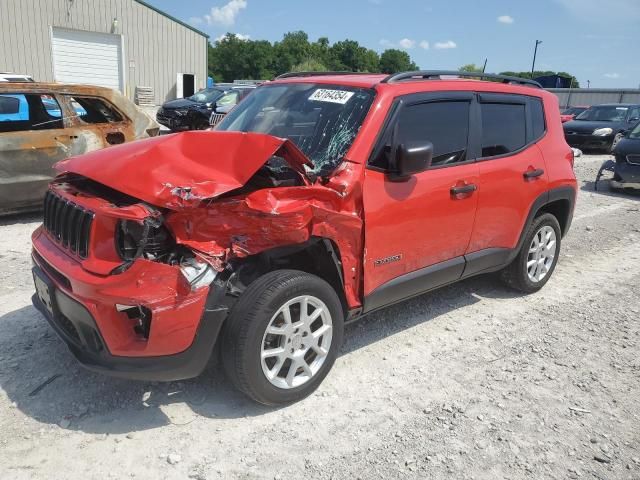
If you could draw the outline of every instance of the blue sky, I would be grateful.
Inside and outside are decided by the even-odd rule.
[[[194,0],[178,2],[174,0],[149,0],[153,5],[209,34],[214,39],[228,31],[254,39],[278,40],[288,31],[305,30],[313,41],[321,36],[328,36],[331,42],[349,38],[378,51],[392,47],[405,49],[422,69],[455,69],[467,63],[482,64],[488,57],[487,72],[497,72],[507,70],[530,70],[535,39],[544,41],[539,47],[536,70],[563,70],[573,73],[585,88],[589,79],[592,88],[640,88],[640,59],[637,53],[638,31],[640,24],[640,0],[477,0],[327,0],[317,1],[293,0]]]

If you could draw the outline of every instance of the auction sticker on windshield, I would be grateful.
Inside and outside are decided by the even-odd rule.
[[[309,98],[309,100],[342,104],[346,104],[349,99],[353,96],[354,92],[345,91],[339,90],[321,89],[317,89]]]

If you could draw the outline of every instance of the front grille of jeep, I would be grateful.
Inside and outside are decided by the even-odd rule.
[[[86,258],[88,253],[89,245],[89,240],[94,213],[50,191],[45,195],[44,206],[44,227],[53,239],[64,248],[69,250],[81,258]]]

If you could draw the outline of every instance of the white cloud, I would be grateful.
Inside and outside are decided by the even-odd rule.
[[[514,18],[508,15],[503,15],[496,18],[499,23],[508,24],[513,24],[514,22]]]
[[[406,38],[402,38],[398,43],[401,48],[406,49],[411,49],[415,47],[416,42],[417,41]]]
[[[419,43],[420,48],[425,49],[423,50],[428,50],[430,47],[430,45],[428,41],[427,41],[424,40]]]
[[[457,47],[457,45],[454,41],[450,40],[442,42],[436,42],[434,46],[435,49],[453,49]]]
[[[380,39],[379,44],[385,48],[399,48],[407,50],[415,47],[417,43],[414,39],[404,38],[396,42],[394,42],[387,39]],[[422,44],[427,43],[427,47],[429,42],[420,42],[420,47],[424,48]]]
[[[250,35],[245,35],[240,33],[236,33],[234,34],[239,40],[244,41],[250,40]],[[220,41],[224,40],[227,36],[227,34],[225,33],[215,38],[215,41]]]
[[[247,7],[247,0],[230,0],[229,2],[221,7],[212,7],[210,13],[210,14],[204,16],[204,18],[209,25],[217,25],[230,26],[234,24],[240,11]]]
[[[604,77],[611,79],[616,79],[620,78],[620,74],[613,72],[615,73],[606,73],[605,72]]]

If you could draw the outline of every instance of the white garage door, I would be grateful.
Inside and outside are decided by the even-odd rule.
[[[85,84],[97,85],[123,91],[121,37],[116,35],[58,28],[53,27],[52,32],[52,40],[54,75],[56,81],[64,83]]]

